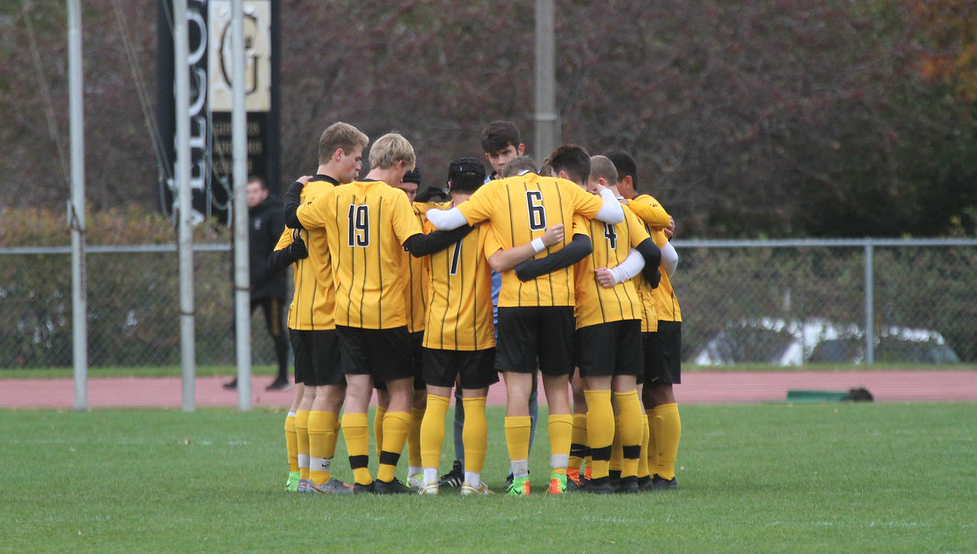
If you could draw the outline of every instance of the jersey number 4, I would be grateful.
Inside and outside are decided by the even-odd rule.
[[[526,192],[528,208],[528,216],[530,229],[534,231],[543,230],[546,228],[546,223],[545,210],[543,204],[543,196],[541,191],[532,190]]]
[[[608,240],[611,251],[617,249],[617,234],[615,230],[613,225],[604,223],[604,237]]]
[[[369,210],[367,205],[350,205],[348,212],[348,247],[364,247],[369,246],[370,241],[369,230]]]

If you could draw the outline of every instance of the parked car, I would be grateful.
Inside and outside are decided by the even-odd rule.
[[[865,362],[865,341],[863,329],[854,324],[843,324],[821,319],[795,321],[773,318],[761,318],[730,323],[706,343],[693,357],[693,363],[700,365],[734,365],[738,363],[767,364],[781,366],[801,365],[806,363],[855,364]],[[960,359],[940,333],[932,330],[891,326],[881,328],[875,340],[874,355],[876,362],[891,362],[937,364],[956,363]]]

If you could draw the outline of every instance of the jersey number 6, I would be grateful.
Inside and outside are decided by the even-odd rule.
[[[546,223],[545,210],[543,205],[543,197],[541,191],[532,191],[526,191],[528,210],[528,216],[530,229],[534,231],[543,230],[546,228]]]

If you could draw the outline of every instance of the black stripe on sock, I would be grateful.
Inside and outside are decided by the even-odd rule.
[[[638,459],[640,456],[640,445],[629,445],[627,446],[623,446],[623,457],[626,459]]]
[[[571,444],[569,455],[572,457],[577,457],[582,458],[586,456],[586,452],[587,446],[580,444]]]
[[[612,447],[609,445],[605,447],[595,448],[591,448],[591,455],[593,460],[599,461],[603,461],[610,460],[611,456],[611,451]]]
[[[369,455],[349,455],[349,461],[351,469],[357,469],[364,468],[368,467]]]
[[[385,451],[381,451],[379,458],[379,464],[391,465],[395,466],[398,464],[401,454]]]

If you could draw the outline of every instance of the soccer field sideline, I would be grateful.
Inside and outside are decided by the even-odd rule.
[[[813,390],[844,391],[857,387],[867,388],[878,402],[948,401],[977,401],[977,370],[921,371],[876,371],[706,372],[688,372],[683,375],[683,384],[674,388],[679,404],[725,404],[773,402],[786,400],[788,390]],[[182,386],[179,377],[122,377],[118,378],[93,378],[88,380],[88,403],[90,408],[130,408],[137,407],[180,408],[182,404]],[[0,379],[0,409],[71,409],[74,405],[74,384],[72,379]],[[237,393],[223,388],[226,377],[200,377],[195,380],[196,407],[235,407],[238,401]],[[288,407],[293,395],[292,391],[265,391],[269,377],[253,379],[252,402],[253,407]],[[505,401],[504,385],[500,383],[489,389],[488,405],[503,405]]]

